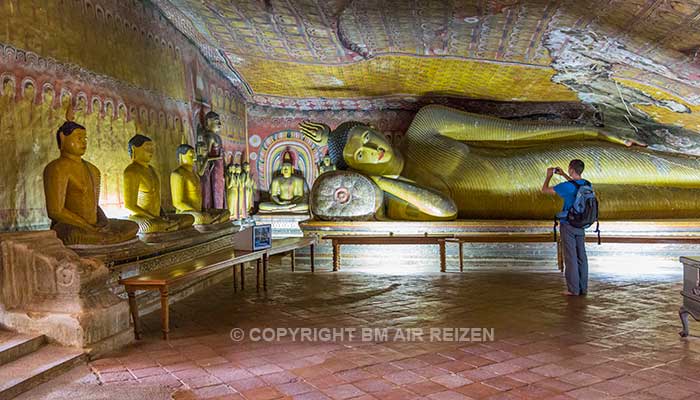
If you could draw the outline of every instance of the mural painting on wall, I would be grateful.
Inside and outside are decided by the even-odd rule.
[[[32,8],[0,6],[0,24],[4,28],[0,34],[0,144],[8,156],[6,171],[0,177],[0,231],[47,228],[49,224],[45,209],[42,172],[45,165],[57,157],[56,130],[68,117],[87,128],[88,150],[84,157],[101,171],[99,203],[110,217],[125,217],[123,171],[130,162],[126,143],[136,134],[147,135],[156,143],[152,164],[162,178],[178,166],[175,149],[183,142],[194,144],[194,117],[202,108],[200,104],[192,103],[193,90],[183,77],[196,64],[205,86],[205,94],[212,102],[206,106],[221,114],[223,126],[223,147],[228,153],[245,147],[245,106],[229,82],[203,60],[200,53],[151,6],[139,3],[134,7],[123,7],[115,0],[105,0],[98,4],[80,1],[64,3],[45,1],[44,13],[39,16],[27,11]],[[30,27],[38,24],[55,25],[63,20],[67,29],[54,29],[58,35],[41,37]],[[161,179],[162,207],[168,211],[173,210],[168,179]],[[104,37],[113,37],[113,46],[104,46]]]

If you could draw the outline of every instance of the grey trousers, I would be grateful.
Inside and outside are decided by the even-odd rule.
[[[581,228],[577,228],[573,227],[567,223],[560,224],[560,232],[563,249],[565,269],[565,274],[568,291],[576,295],[584,294],[587,292],[588,276],[588,263],[585,246],[585,230]]]

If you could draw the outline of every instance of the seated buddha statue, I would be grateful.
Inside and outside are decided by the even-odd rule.
[[[230,214],[228,210],[224,209],[202,209],[202,195],[200,179],[198,175],[194,172],[195,152],[194,147],[184,144],[177,148],[177,155],[180,166],[172,172],[170,176],[172,199],[178,214],[188,214],[194,217],[194,225],[205,225],[225,222],[229,220]]]
[[[303,213],[308,212],[308,204],[305,187],[305,180],[298,176],[293,176],[293,167],[290,160],[285,160],[282,164],[279,175],[273,177],[269,191],[270,201],[266,202],[261,202],[259,206],[259,211],[261,214],[270,213]]]
[[[327,143],[335,163],[372,179],[384,193],[386,213],[389,218],[400,220],[430,220],[456,218],[477,219],[552,219],[562,204],[556,198],[541,193],[541,180],[548,167],[567,164],[572,159],[582,159],[587,165],[586,176],[593,184],[601,204],[600,219],[671,218],[700,218],[700,157],[648,150],[643,143],[592,127],[519,122],[465,112],[442,106],[433,105],[422,108],[413,119],[400,148],[393,148],[381,133],[367,125],[355,122],[342,123],[332,132],[324,124],[303,122],[302,132],[318,144]],[[331,193],[317,197],[323,201],[332,202],[333,188],[315,187],[313,193]]]
[[[332,163],[332,159],[329,155],[325,155],[322,160],[321,163],[319,163],[318,167],[319,171],[319,175],[323,174],[327,172],[335,171],[336,169],[335,165]]]
[[[60,156],[45,167],[43,176],[47,213],[52,222],[51,227],[66,245],[84,244],[95,245],[105,245],[121,243],[134,238],[139,228],[136,223],[126,220],[108,219],[98,204],[100,185],[100,171],[92,164],[82,159],[87,149],[87,134],[84,127],[72,121],[67,121],[58,130],[56,134],[57,143],[60,151]]]
[[[161,207],[161,189],[159,177],[155,169],[150,165],[155,149],[154,143],[150,138],[143,135],[137,134],[128,141],[128,149],[132,162],[124,171],[124,197],[125,207],[133,213],[128,218],[140,225],[139,233],[145,234],[150,233],[174,231],[190,227],[194,222],[194,216],[183,214],[165,214]]]

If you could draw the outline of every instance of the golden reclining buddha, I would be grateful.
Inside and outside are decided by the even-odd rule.
[[[555,197],[542,194],[540,189],[547,167],[568,165],[570,159],[582,159],[587,166],[583,177],[592,182],[600,202],[600,219],[619,219],[690,218],[700,216],[700,161],[698,157],[654,151],[643,147],[642,143],[622,138],[595,128],[538,123],[517,122],[465,112],[442,106],[431,105],[423,108],[417,113],[408,130],[400,148],[394,148],[381,133],[367,125],[354,122],[343,123],[332,132],[324,124],[309,122],[301,123],[301,131],[319,145],[328,144],[330,153],[339,169],[346,167],[372,179],[383,192],[387,217],[398,220],[500,219],[551,219],[561,209],[561,201]],[[312,212],[321,219],[348,219],[339,214],[324,215],[323,211],[342,208],[318,203],[333,202],[332,197],[312,196]],[[316,187],[332,181],[319,179],[319,185],[314,185],[313,192],[328,193],[340,188]]]

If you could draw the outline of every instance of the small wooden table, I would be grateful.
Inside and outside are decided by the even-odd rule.
[[[269,249],[252,252],[238,250],[226,249],[190,261],[174,265],[168,268],[137,276],[119,280],[120,284],[124,285],[128,295],[130,311],[134,322],[134,331],[136,339],[140,339],[140,325],[137,305],[135,295],[136,290],[160,290],[161,308],[161,314],[163,339],[168,339],[169,331],[169,315],[168,292],[169,287],[175,284],[198,277],[209,275],[233,267],[234,291],[236,287],[236,266],[240,265],[241,275],[241,286],[245,285],[243,263],[257,261],[257,289],[260,290],[260,263],[262,263],[263,283],[263,289],[266,290],[266,277],[268,262]]]
[[[314,250],[316,242],[315,237],[289,237],[291,238],[273,239],[272,246],[269,250],[269,256],[280,254],[290,253],[291,257],[291,270],[295,272],[296,254],[296,250],[307,247],[310,247],[310,256],[311,272],[315,272]]]
[[[445,240],[453,235],[427,235],[333,235],[323,236],[322,239],[331,241],[333,249],[333,271],[340,271],[340,249],[341,245],[438,245],[440,252],[440,265],[441,271],[445,271],[446,258],[445,253]]]

